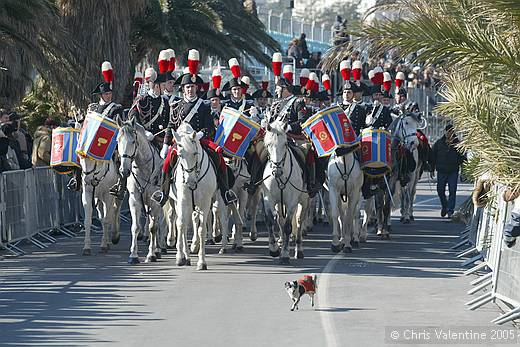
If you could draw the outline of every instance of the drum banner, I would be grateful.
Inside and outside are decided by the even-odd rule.
[[[391,154],[391,134],[387,131],[382,129],[378,129],[366,128],[368,129],[363,129],[361,139],[361,168],[382,169],[390,169],[392,161]]]
[[[258,132],[260,128],[258,124],[239,111],[225,106],[221,113],[221,121],[217,129],[214,141],[216,143],[220,146],[227,155],[238,158],[243,158],[252,140]]]
[[[75,150],[77,146],[79,134],[79,129],[70,128],[57,128],[53,129],[52,134],[51,155],[50,166],[59,173],[64,174],[71,173],[74,167],[80,167],[79,160],[76,154]]]
[[[79,136],[78,145],[76,152],[80,155],[96,161],[110,161],[117,145],[117,138],[119,127],[114,121],[95,112],[88,112]]]

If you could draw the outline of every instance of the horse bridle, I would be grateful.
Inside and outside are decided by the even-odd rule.
[[[402,124],[402,123],[404,120],[404,115],[401,115],[399,118],[399,122],[397,127],[396,128],[396,134],[399,134],[399,129],[402,129],[402,135],[401,133],[402,140],[400,141],[405,142],[406,142],[406,139],[412,137],[416,137],[418,133],[414,132],[406,133],[404,131],[404,127]]]

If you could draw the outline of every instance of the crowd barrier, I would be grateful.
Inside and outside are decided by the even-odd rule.
[[[48,233],[52,231],[59,231],[71,237],[74,235],[69,226],[80,224],[82,219],[81,195],[77,192],[72,192],[66,188],[69,177],[65,175],[60,175],[47,167],[36,167],[31,169],[10,171],[0,174],[0,233],[2,246],[15,255],[19,255],[24,253],[19,245],[21,241],[27,240],[40,248],[46,248],[48,243],[53,243],[57,240]]]
[[[486,304],[499,301],[504,304],[506,312],[492,321],[497,324],[502,324],[520,317],[520,242],[509,248],[504,242],[504,227],[509,220],[514,203],[506,203],[502,198],[505,187],[495,185],[489,195],[492,200],[485,208],[475,208],[471,221],[462,233],[460,242],[451,248],[456,249],[469,245],[465,250],[458,254],[459,258],[467,257],[462,266],[473,266],[465,272],[466,275],[477,274],[481,275],[471,282],[472,287],[467,293],[473,295],[482,291],[486,292],[466,303],[470,310],[474,310]],[[520,205],[520,200],[515,202]]]

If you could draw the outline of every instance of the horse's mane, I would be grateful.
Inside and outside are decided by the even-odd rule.
[[[177,130],[177,133],[181,135],[181,136],[188,135],[192,134],[194,131],[190,124],[186,122],[182,122],[179,126]]]

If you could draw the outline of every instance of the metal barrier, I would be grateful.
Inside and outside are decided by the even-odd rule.
[[[25,254],[19,245],[22,241],[27,240],[39,248],[46,248],[48,242],[53,243],[57,240],[49,234],[50,231],[59,230],[71,237],[76,235],[66,229],[67,225],[78,223],[81,219],[80,213],[81,209],[79,194],[67,191],[64,181],[68,176],[59,175],[47,167],[37,167],[33,169],[10,171],[0,174],[0,233],[2,246],[15,255]]]
[[[510,310],[491,321],[497,324],[502,324],[520,317],[520,242],[509,249],[503,241],[503,234],[504,228],[509,219],[513,207],[513,203],[507,203],[501,198],[505,188],[497,185],[493,187],[489,195],[492,196],[492,200],[486,208],[476,208],[470,225],[462,232],[462,240],[452,248],[456,249],[468,243],[470,247],[460,253],[458,257],[470,256],[463,264],[463,266],[475,265],[464,273],[467,275],[486,271],[486,273],[471,282],[472,287],[468,292],[471,296],[484,289],[489,288],[487,292],[467,302],[470,310],[474,310],[490,302],[496,302],[497,299],[506,304]],[[520,200],[517,198],[516,205],[520,207]]]

